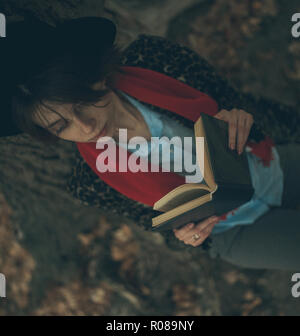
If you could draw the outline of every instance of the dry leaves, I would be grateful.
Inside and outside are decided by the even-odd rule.
[[[13,227],[10,221],[10,217],[12,212],[5,200],[2,194],[0,194],[0,272],[4,274],[6,278],[6,297],[17,304],[19,308],[25,308],[28,303],[28,297],[30,290],[30,283],[32,278],[32,274],[36,265],[32,256],[18,242],[13,231]]]
[[[241,282],[245,284],[246,284],[249,282],[247,278],[243,273],[236,270],[232,270],[232,271],[227,272],[223,274],[223,276],[225,280],[228,284],[233,285],[240,281]]]
[[[111,304],[111,298],[113,291],[109,284],[105,282],[101,282],[97,287],[85,287],[79,280],[62,287],[57,287],[49,291],[46,298],[39,309],[33,312],[33,315],[44,316],[100,316],[106,314]]]
[[[209,60],[212,64],[216,64],[222,73],[229,74],[235,70],[243,71],[241,62],[238,56],[237,51],[243,47],[247,38],[252,38],[256,32],[260,31],[262,19],[267,16],[275,16],[278,12],[275,0],[258,1],[248,0],[243,1],[235,0],[230,1],[224,0],[217,0],[211,7],[205,16],[202,15],[195,19],[191,26],[191,32],[188,36],[188,45],[202,56]],[[181,42],[186,43],[186,41]]]
[[[81,243],[83,247],[89,247],[95,239],[100,238],[104,238],[106,234],[111,228],[111,226],[107,220],[105,216],[102,215],[99,220],[98,226],[90,233],[86,234],[78,234],[78,238]]]
[[[202,294],[201,288],[197,288],[193,285],[188,284],[177,284],[172,287],[172,299],[175,304],[175,309],[173,315],[176,316],[201,316],[203,313],[200,306],[198,304],[198,299],[197,301],[198,296]]]
[[[111,242],[111,253],[112,259],[116,261],[121,262],[120,269],[120,274],[126,277],[131,271],[136,259],[137,255],[139,251],[139,245],[135,240],[133,236],[132,232],[128,225],[124,224],[119,229],[114,232],[112,241]]]

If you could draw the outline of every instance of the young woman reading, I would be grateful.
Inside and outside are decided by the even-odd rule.
[[[5,86],[7,110],[2,115],[2,127],[1,134],[5,136],[25,132],[41,141],[52,142],[58,138],[77,143],[78,150],[76,167],[67,188],[85,204],[98,207],[119,213],[141,223],[146,230],[150,229],[154,203],[168,192],[184,182],[185,172],[98,172],[96,159],[103,150],[95,144],[109,138],[114,140],[118,146],[122,146],[119,136],[121,129],[126,129],[128,140],[138,136],[150,141],[151,137],[184,137],[193,136],[193,124],[203,112],[228,122],[229,140],[228,146],[239,153],[246,149],[252,183],[255,191],[252,199],[231,213],[188,224],[167,234],[166,241],[196,248],[204,246],[212,258],[218,256],[237,265],[256,268],[296,269],[300,267],[300,211],[295,208],[300,198],[300,147],[299,112],[292,108],[273,101],[238,92],[219,76],[207,62],[192,50],[157,36],[141,35],[123,51],[114,44],[116,28],[112,22],[103,18],[85,18],[68,21],[54,28],[41,23],[20,24],[11,29],[11,42],[5,51],[8,63],[15,62],[14,66],[5,69],[10,86]],[[21,60],[18,53],[26,43],[25,56]],[[170,163],[174,165],[179,158],[171,155]],[[116,161],[120,160],[117,153]]]

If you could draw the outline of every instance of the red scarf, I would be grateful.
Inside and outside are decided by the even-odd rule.
[[[168,110],[178,114],[194,122],[198,119],[202,112],[211,115],[215,115],[218,111],[218,104],[209,96],[173,78],[158,72],[138,67],[122,66],[122,72],[114,79],[114,88],[118,89],[139,100]],[[148,172],[133,172],[129,171],[125,172],[111,172],[100,173],[96,167],[96,161],[99,154],[107,149],[96,149],[96,143],[82,143],[76,142],[77,146],[80,153],[86,162],[103,181],[121,193],[132,199],[148,205],[153,206],[155,202],[176,187],[185,183],[185,178],[173,172],[150,172],[151,165],[148,161]],[[267,138],[258,144],[247,143],[255,154],[261,157],[264,163],[268,162],[272,159],[271,152],[272,141]],[[126,156],[126,150],[116,146],[116,162],[112,162],[119,168],[119,149]],[[127,151],[127,158],[131,155],[136,155]]]

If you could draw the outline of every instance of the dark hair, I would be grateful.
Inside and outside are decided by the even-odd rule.
[[[93,105],[108,93],[112,88],[114,74],[120,70],[122,51],[115,43],[102,52],[101,47],[95,47],[90,50],[66,51],[62,54],[57,56],[45,65],[42,71],[28,79],[28,80],[17,87],[13,95],[12,104],[14,121],[21,130],[36,139],[53,145],[59,138],[46,129],[36,124],[32,118],[36,115],[40,117],[40,110],[42,106],[46,106],[47,102],[54,102],[60,104],[71,103],[74,107],[73,112],[76,113],[77,107],[84,105]],[[91,87],[93,84],[102,80],[106,81],[107,90],[95,90]]]

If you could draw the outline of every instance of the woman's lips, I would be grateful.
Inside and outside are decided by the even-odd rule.
[[[100,133],[95,137],[89,140],[92,141],[96,141],[100,138],[98,137],[103,137],[106,133],[106,123],[105,125]]]

